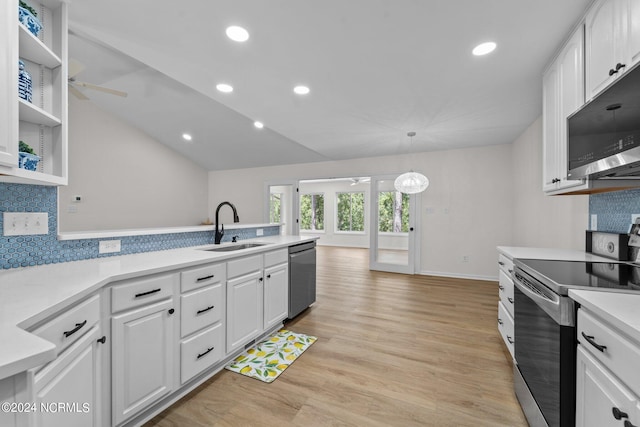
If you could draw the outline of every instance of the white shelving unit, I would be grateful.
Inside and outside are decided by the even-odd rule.
[[[37,38],[18,20],[18,2],[5,2],[0,19],[7,52],[2,58],[6,63],[0,73],[0,86],[7,95],[0,103],[0,117],[7,126],[0,134],[0,181],[50,185],[66,185],[68,173],[68,96],[67,92],[68,24],[68,6],[64,0],[27,0],[28,5],[36,10],[43,27]],[[41,158],[36,172],[18,168],[18,143],[21,140],[30,145]],[[31,103],[19,98],[17,88],[19,59],[23,61],[32,79],[33,94]]]

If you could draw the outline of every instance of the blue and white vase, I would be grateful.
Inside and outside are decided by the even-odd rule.
[[[19,167],[26,170],[35,171],[37,170],[37,166],[40,160],[39,156],[32,154],[23,152],[19,152]]]
[[[42,28],[42,24],[40,22],[29,10],[19,6],[19,20],[36,38],[39,32]]]
[[[18,85],[18,89],[19,97],[29,102],[32,102],[32,79],[30,75],[26,69],[24,62],[21,60],[19,60],[19,68]]]

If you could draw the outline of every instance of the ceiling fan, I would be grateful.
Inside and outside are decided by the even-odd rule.
[[[68,86],[70,93],[80,100],[88,100],[89,98],[76,87],[81,87],[98,91],[122,97],[127,97],[128,94],[125,92],[88,83],[76,80],[75,77],[85,69],[84,65],[73,59],[69,59],[69,69]]]
[[[362,178],[351,178],[349,179],[353,182],[349,185],[353,186],[357,185],[361,183],[366,183],[370,182],[371,178],[369,177],[366,177]]]

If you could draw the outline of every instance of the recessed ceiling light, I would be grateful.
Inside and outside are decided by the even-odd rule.
[[[221,83],[216,85],[216,89],[221,92],[228,93],[229,93],[233,91],[233,87],[231,85],[223,83]]]
[[[305,95],[309,93],[310,91],[309,87],[303,85],[299,85],[293,88],[295,93],[301,95]]]
[[[264,125],[263,123],[259,121],[255,121],[254,124],[255,127],[259,129],[261,129],[265,126]]]
[[[192,140],[192,136],[191,135],[187,133],[183,133],[182,136],[183,139],[187,141],[191,141]]]
[[[480,56],[485,55],[494,51],[497,45],[493,42],[486,42],[481,44],[480,44],[474,48],[472,52],[474,54],[472,55]]]
[[[237,26],[229,26],[226,30],[226,35],[232,40],[238,42],[246,42],[249,38],[249,34],[247,30],[241,27]]]

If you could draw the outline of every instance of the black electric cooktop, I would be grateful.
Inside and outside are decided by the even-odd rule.
[[[519,268],[561,295],[566,295],[569,289],[594,289],[626,291],[640,291],[640,266],[621,262],[593,262],[571,261],[543,260],[518,259],[513,262]]]

